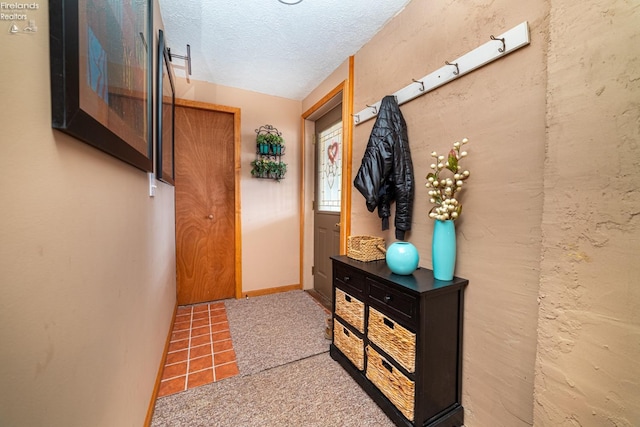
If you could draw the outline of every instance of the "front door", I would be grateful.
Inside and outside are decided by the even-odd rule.
[[[330,256],[339,254],[340,246],[340,221],[341,199],[342,165],[342,104],[339,104],[315,122],[316,142],[315,192],[314,231],[314,290],[327,302],[331,302],[332,288],[332,273]]]
[[[234,113],[215,110],[199,103],[187,102],[177,103],[175,110],[175,181],[176,235],[177,301],[180,306],[235,297],[235,191],[234,158],[235,143],[234,132]]]

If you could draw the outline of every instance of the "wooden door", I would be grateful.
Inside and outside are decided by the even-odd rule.
[[[175,111],[175,178],[177,298],[179,305],[191,304],[234,297],[236,286],[236,231],[235,208],[236,204],[235,153],[235,118],[233,112],[214,110],[203,104],[184,101],[177,103]]]

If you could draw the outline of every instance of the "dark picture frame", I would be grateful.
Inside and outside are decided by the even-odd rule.
[[[125,0],[117,2],[107,2],[100,0],[49,0],[52,127],[70,135],[144,171],[153,172],[152,114],[153,110],[152,95],[152,4],[150,0]]]
[[[158,39],[158,57],[156,73],[156,178],[170,185],[175,185],[175,150],[174,146],[175,124],[175,87],[171,68],[169,52],[165,45],[164,33],[163,30],[159,30]]]

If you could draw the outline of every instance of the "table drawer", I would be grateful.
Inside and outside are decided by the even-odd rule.
[[[371,347],[366,346],[367,361],[366,376],[392,403],[410,421],[414,421],[415,389],[415,382],[412,381]]]
[[[398,324],[372,307],[369,307],[369,313],[367,335],[370,341],[377,345],[381,349],[394,359],[397,363],[411,373],[415,372],[416,344],[416,334]]]
[[[351,295],[336,287],[335,292],[335,313],[355,328],[361,333],[364,333],[364,326],[365,314],[364,303]]]
[[[334,278],[338,286],[345,285],[353,289],[355,293],[363,295],[365,287],[365,275],[361,271],[353,269],[337,262],[334,265]]]
[[[417,322],[418,308],[419,301],[415,296],[404,293],[391,286],[370,279],[366,279],[369,285],[369,296],[372,302],[381,308],[381,311],[385,312],[395,317],[401,317],[404,322],[415,326]]]
[[[333,334],[335,346],[361,371],[364,369],[364,347],[363,340],[344,326],[339,320],[334,319],[334,327]]]

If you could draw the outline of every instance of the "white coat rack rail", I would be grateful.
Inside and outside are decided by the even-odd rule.
[[[528,22],[526,21],[498,36],[491,35],[488,42],[452,61],[446,61],[444,66],[418,80],[414,79],[412,83],[394,93],[399,106],[429,92],[466,74],[506,55],[530,43]],[[367,104],[366,108],[353,115],[354,124],[358,125],[376,116],[381,103],[380,101],[371,105]]]

